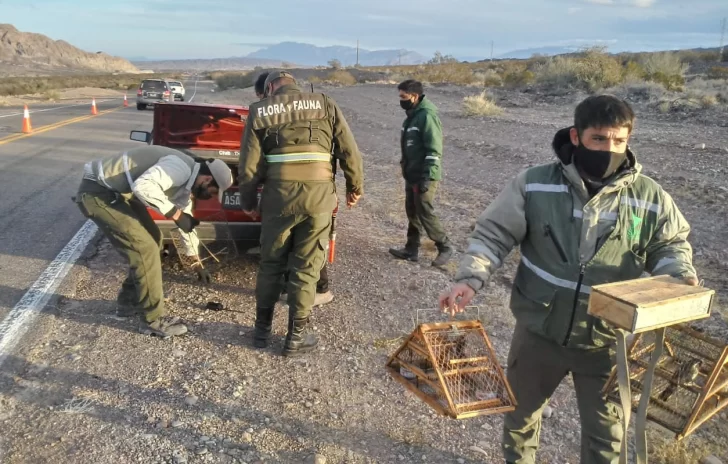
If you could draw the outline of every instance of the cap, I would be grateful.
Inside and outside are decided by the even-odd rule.
[[[206,162],[214,179],[219,187],[218,199],[222,204],[223,192],[233,185],[233,178],[231,170],[223,160],[216,159],[212,161]]]
[[[290,72],[283,70],[279,70],[277,71],[273,71],[269,73],[265,81],[264,86],[264,91],[267,90],[268,85],[272,82],[278,79],[283,78],[292,78],[295,82],[295,78]]]

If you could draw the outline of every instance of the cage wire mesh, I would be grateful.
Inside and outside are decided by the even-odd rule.
[[[728,349],[726,342],[710,337],[683,324],[666,327],[663,353],[656,367],[647,410],[647,419],[675,433],[678,439],[682,439],[691,433],[698,427],[728,405],[728,368],[726,364]],[[655,335],[652,331],[635,335],[628,354],[630,385],[632,389],[632,408],[636,413],[643,391],[643,379],[649,363],[651,355],[655,348]],[[620,405],[616,368],[614,368],[604,388],[610,401]]]
[[[506,412],[515,409],[515,399],[487,335],[480,321],[474,320],[425,323],[419,324],[402,345],[388,360],[387,369],[394,378],[440,413],[458,419]]]
[[[170,237],[181,264],[185,267],[189,267],[201,262],[206,267],[210,267],[211,263],[220,264],[230,261],[238,256],[238,252],[236,244],[232,234],[230,226],[224,211],[222,211],[199,219],[201,223],[209,223],[213,226],[215,233],[213,239],[200,239],[199,256],[187,256],[185,252],[185,242],[181,231],[177,228],[170,230]]]

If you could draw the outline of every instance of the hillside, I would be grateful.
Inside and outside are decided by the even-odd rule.
[[[116,73],[114,72],[133,73],[140,72],[137,68],[127,60],[100,52],[92,53],[84,51],[62,40],[54,40],[42,34],[18,31],[14,26],[7,24],[0,24],[0,75],[13,75],[20,76],[62,73],[93,72]]]
[[[309,44],[294,42],[282,42],[249,54],[248,58],[265,58],[286,61],[307,66],[315,66],[326,65],[331,59],[337,59],[345,66],[354,66],[357,61],[357,51],[356,47],[338,46],[319,47]],[[406,50],[369,50],[359,48],[359,64],[363,66],[395,65],[399,64],[406,65],[423,63],[428,59],[418,53]]]

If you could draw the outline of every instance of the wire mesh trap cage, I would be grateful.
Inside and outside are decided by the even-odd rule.
[[[418,324],[414,330],[391,356],[385,366],[389,373],[409,390],[441,414],[457,419],[508,412],[515,409],[516,401],[485,330],[479,320],[465,320],[463,321],[435,322]]]
[[[682,440],[728,405],[728,346],[726,342],[708,336],[683,323],[666,328],[663,354],[657,362],[647,410],[647,419],[675,433],[678,440]],[[655,349],[655,335],[649,332],[636,334],[628,349],[629,376],[632,393],[632,409],[636,412],[643,390],[643,380],[652,353]],[[620,404],[617,373],[614,367],[603,391],[610,401]]]
[[[180,230],[176,228],[169,231],[170,237],[181,264],[185,267],[189,267],[200,262],[206,267],[209,267],[211,263],[222,264],[238,257],[238,251],[236,243],[233,237],[229,223],[224,212],[219,212],[203,218],[197,218],[202,223],[210,223],[214,229],[213,238],[207,239],[203,237],[199,238],[200,246],[200,252],[198,257],[188,256],[185,253],[185,240]]]

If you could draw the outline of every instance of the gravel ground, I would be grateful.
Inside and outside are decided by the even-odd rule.
[[[353,87],[325,89],[342,107],[364,155],[366,175],[365,194],[356,208],[340,212],[337,259],[330,269],[335,301],[314,311],[314,323],[321,340],[317,353],[292,361],[279,356],[286,325],[286,306],[278,305],[274,326],[277,341],[265,351],[254,350],[248,341],[254,319],[254,289],[257,255],[246,254],[215,267],[213,285],[202,286],[170,256],[164,264],[169,311],[190,322],[190,336],[164,341],[137,335],[135,324],[110,318],[124,271],[123,262],[103,239],[91,247],[63,290],[59,303],[44,315],[0,376],[0,461],[4,463],[68,462],[81,463],[453,463],[500,462],[501,415],[459,420],[443,418],[392,379],[383,368],[389,356],[414,327],[416,309],[435,309],[437,295],[448,286],[459,256],[443,271],[429,265],[436,252],[430,241],[419,264],[395,262],[386,251],[405,242],[404,198],[398,163],[398,141],[403,112],[399,109],[394,85],[361,85]],[[549,145],[555,131],[569,124],[578,95],[546,98],[522,93],[497,93],[505,114],[496,118],[465,118],[459,115],[461,97],[478,92],[474,88],[437,87],[427,94],[440,109],[445,132],[444,180],[436,208],[459,251],[463,251],[474,219],[521,168],[555,159]],[[720,297],[711,318],[700,323],[708,332],[728,341],[728,325],[722,317],[720,300],[728,291],[728,201],[728,134],[719,118],[698,124],[640,111],[632,146],[649,175],[656,177],[669,191],[692,225],[697,268],[707,287],[716,289]],[[567,378],[551,400],[552,413],[544,423],[539,463],[579,463],[578,415],[571,382]],[[505,359],[514,322],[506,304],[518,257],[515,251],[474,303],[481,305],[481,318],[502,363]],[[709,453],[728,461],[728,417],[723,412],[677,446],[664,428],[650,427],[656,453],[687,453],[681,462],[691,462]],[[201,102],[249,103],[254,97],[250,90],[215,93]],[[208,300],[222,301],[228,309],[214,313],[203,308]],[[428,313],[427,321],[441,318],[435,313]]]

